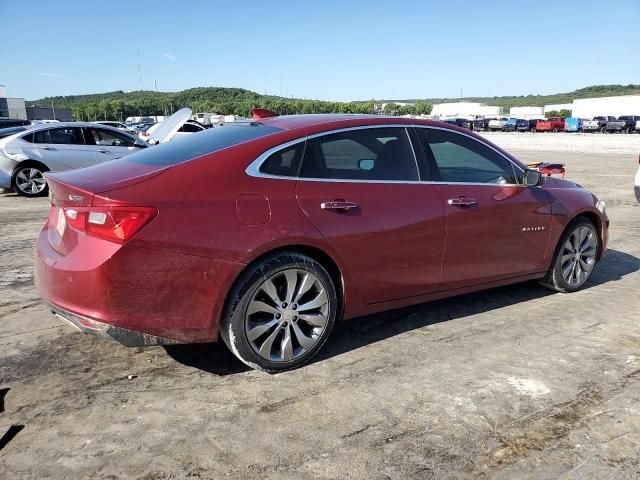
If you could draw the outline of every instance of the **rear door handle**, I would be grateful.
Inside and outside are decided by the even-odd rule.
[[[448,205],[463,208],[469,207],[477,205],[478,202],[474,199],[463,197],[459,197],[457,198],[448,200]]]
[[[350,201],[338,200],[326,202],[321,203],[321,208],[324,210],[331,210],[346,211],[357,208],[359,206],[355,203]]]
[[[43,150],[51,151],[55,151],[58,150],[54,147],[43,147]]]
[[[108,154],[110,153],[110,151],[105,149],[98,149],[98,151],[99,153]]]

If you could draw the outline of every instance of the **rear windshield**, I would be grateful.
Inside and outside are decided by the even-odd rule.
[[[279,132],[282,129],[271,126],[267,126],[257,123],[245,123],[241,124],[228,124],[203,131],[195,135],[190,135],[173,141],[143,149],[124,158],[129,162],[151,165],[166,166],[174,165],[245,142]]]

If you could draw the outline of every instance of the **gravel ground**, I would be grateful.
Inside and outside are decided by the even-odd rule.
[[[608,201],[612,223],[610,250],[584,291],[570,295],[555,294],[530,282],[340,323],[321,354],[307,367],[275,376],[248,370],[221,345],[180,346],[131,349],[81,334],[52,317],[39,302],[32,275],[33,240],[47,215],[47,199],[26,200],[9,194],[0,197],[0,426],[13,424],[12,439],[0,448],[0,478],[107,479],[307,479],[552,478],[631,479],[640,477],[640,333],[638,299],[640,284],[640,209],[632,194],[632,178],[637,165],[637,156],[518,151],[525,162],[542,157],[566,162],[570,176]],[[557,135],[512,135],[522,139],[553,138]],[[640,136],[612,136],[621,141],[640,140]]]
[[[507,150],[546,151],[580,153],[625,154],[640,154],[640,134],[607,134],[575,133],[553,133],[483,132],[481,135]]]

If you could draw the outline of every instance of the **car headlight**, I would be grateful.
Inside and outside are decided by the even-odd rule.
[[[606,202],[603,200],[598,200],[596,207],[602,214],[606,216]]]

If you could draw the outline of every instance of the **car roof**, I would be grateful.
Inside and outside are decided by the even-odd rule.
[[[101,124],[98,122],[56,122],[56,123],[34,124],[30,129],[30,131],[35,131],[45,129],[59,128],[80,127],[90,127],[94,128],[98,126],[106,128],[115,128],[108,125]]]
[[[447,126],[451,126],[441,122],[429,120],[395,116],[391,116],[368,114],[304,114],[302,115],[287,115],[263,118],[257,121],[259,123],[279,128],[283,130],[295,130],[324,131],[332,129],[345,128],[360,126],[386,124]]]

